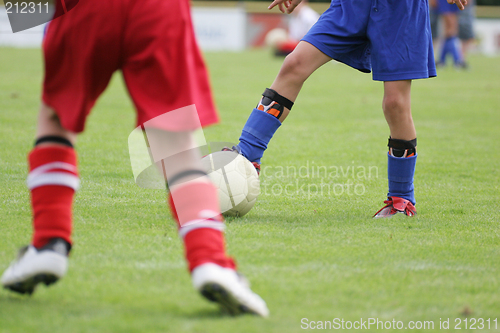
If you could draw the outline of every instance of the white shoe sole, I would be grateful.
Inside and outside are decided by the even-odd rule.
[[[269,316],[269,311],[264,300],[259,296],[250,290],[250,289],[240,278],[234,270],[222,267],[214,264],[209,263],[201,265],[193,270],[192,274],[193,284],[196,289],[208,300],[219,304],[223,310],[231,315],[236,315],[249,313],[265,317]]]
[[[23,294],[32,294],[39,283],[42,283],[48,286],[56,282],[66,274],[68,264],[68,260],[66,256],[53,251],[47,250],[37,251],[33,246],[29,246],[19,259],[12,263],[4,273],[1,279],[1,284],[7,289]]]

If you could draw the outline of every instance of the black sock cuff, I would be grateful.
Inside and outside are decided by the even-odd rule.
[[[400,149],[404,150],[409,149],[416,148],[417,144],[417,140],[416,138],[412,140],[407,140],[393,139],[390,137],[388,141],[388,147],[391,148]]]
[[[291,110],[294,104],[292,101],[283,96],[279,94],[274,90],[272,89],[266,88],[262,95],[264,97],[270,98],[274,101],[290,110]]]
[[[55,143],[62,144],[69,147],[74,148],[72,143],[67,139],[59,136],[43,136],[36,139],[34,146],[36,146],[42,143],[49,142]]]
[[[170,187],[181,180],[182,178],[193,175],[206,176],[207,176],[207,173],[201,170],[197,170],[193,169],[191,170],[187,170],[179,173],[167,179],[168,185]]]

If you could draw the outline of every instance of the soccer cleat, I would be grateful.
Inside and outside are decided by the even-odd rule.
[[[220,151],[231,151],[242,155],[239,147],[237,146],[233,146],[232,148],[226,147],[225,147]],[[254,166],[256,170],[258,175],[260,175],[261,166],[259,163],[255,162],[251,162],[253,166]]]
[[[240,148],[236,145],[237,146],[232,146],[232,148],[226,147],[222,148],[222,151],[230,151],[234,152],[238,154],[241,154]]]
[[[446,65],[446,63],[440,61],[436,61],[435,64],[437,69],[442,68],[444,68]]]
[[[391,217],[397,214],[397,213],[401,213],[410,217],[412,217],[417,214],[414,205],[408,200],[398,197],[388,197],[388,199],[384,202],[386,205],[376,213],[374,214],[373,218],[386,218]]]
[[[2,276],[0,281],[4,288],[23,294],[32,294],[39,283],[43,283],[48,286],[56,282],[66,274],[68,263],[68,254],[70,245],[61,238],[55,238],[42,248],[38,249],[31,245],[21,248],[19,252],[18,257],[7,269]]]
[[[269,311],[264,300],[258,295],[253,292],[250,288],[247,280],[232,269],[222,267],[212,263],[206,263],[195,268],[192,272],[192,281],[195,288],[206,298],[210,301],[218,303],[222,309],[233,315],[238,315],[246,313],[255,314],[264,317],[269,316]]]
[[[466,71],[470,69],[468,63],[464,61],[462,61],[455,65],[457,67],[455,68],[461,69]]]

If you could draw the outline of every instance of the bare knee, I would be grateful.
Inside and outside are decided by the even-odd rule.
[[[39,117],[38,115],[39,120],[45,123],[50,124],[55,127],[62,127],[58,116],[54,109],[44,103],[42,103],[39,110]]]
[[[393,115],[398,114],[403,112],[405,108],[405,104],[404,99],[402,96],[394,94],[395,95],[389,95],[384,96],[383,103],[383,110],[385,114],[389,115]]]
[[[407,140],[411,140],[416,137],[416,133],[413,122],[411,112],[411,97],[410,95],[411,81],[393,81],[384,83],[384,88],[383,109],[386,120],[390,128],[391,137],[395,139]]]
[[[37,131],[36,135],[38,139],[39,138],[45,136],[56,136],[64,138],[68,140],[73,144],[75,143],[76,139],[76,133],[70,131],[66,129],[62,126],[59,118],[56,112],[50,107],[43,103],[42,104],[39,111],[38,120]]]
[[[409,94],[396,90],[394,91],[386,92],[383,99],[383,103],[382,107],[386,118],[406,118],[411,117],[411,103]]]
[[[393,139],[410,140],[416,138],[416,133],[413,122],[409,100],[405,99],[404,95],[396,94],[392,94],[384,97],[383,104],[383,108],[385,117],[390,129],[390,134]]]
[[[312,73],[308,70],[308,65],[305,60],[306,60],[304,56],[298,52],[293,52],[286,57],[280,70],[279,76],[285,77],[289,80],[299,83],[303,83]]]

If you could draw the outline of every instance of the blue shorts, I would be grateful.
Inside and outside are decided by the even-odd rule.
[[[332,0],[331,6],[323,13],[317,22],[309,31],[302,40],[310,43],[328,56],[363,72],[369,73],[373,68],[373,79],[380,81],[390,81],[420,79],[432,77],[436,75],[429,16],[428,0]]]
[[[448,0],[438,0],[438,3],[437,10],[439,14],[450,13],[457,13],[460,11],[458,7],[454,4],[450,4],[446,1]]]

